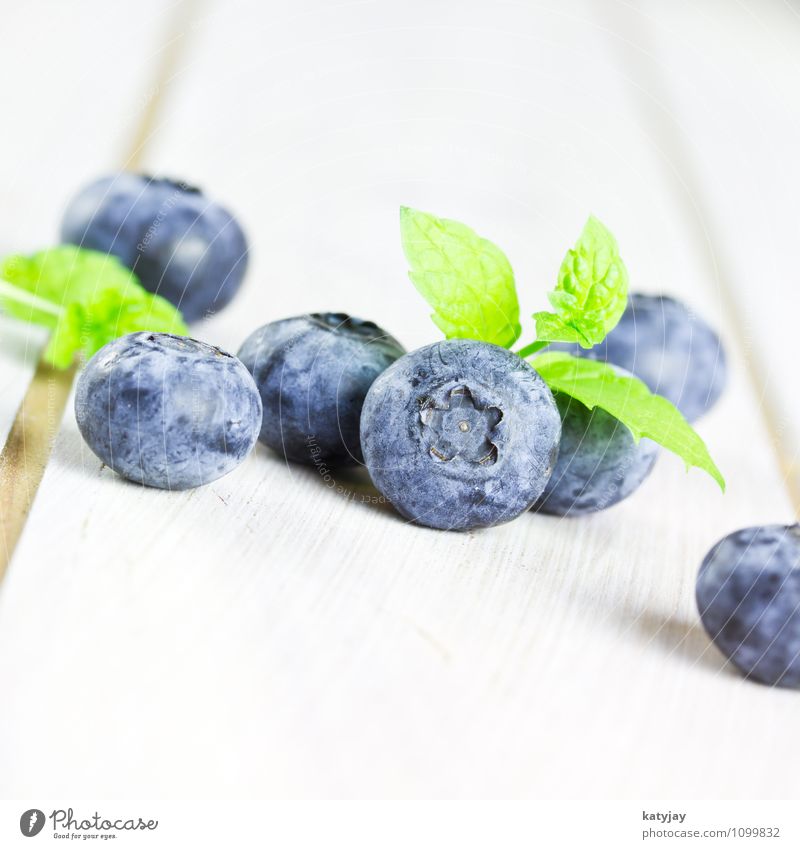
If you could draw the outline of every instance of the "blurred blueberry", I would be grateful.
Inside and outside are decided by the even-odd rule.
[[[272,322],[257,329],[244,342],[238,355],[255,379],[263,404],[263,420],[260,436],[261,442],[293,461],[310,463],[326,461],[335,464],[354,464],[362,461],[359,431],[361,411],[365,396],[376,377],[405,352],[404,348],[391,336],[375,324],[341,313],[314,313]]]
[[[105,464],[124,477],[149,486],[173,490],[194,487],[211,482],[237,467],[255,445],[261,420],[261,404],[253,379],[238,359],[214,347],[190,338],[158,333],[138,332],[116,339],[95,353],[81,374],[76,389],[75,409],[78,426],[89,447]]]
[[[573,516],[603,510],[623,500],[636,490],[651,472],[658,454],[658,444],[643,438],[637,445],[629,429],[610,414],[598,408],[591,410],[575,399],[563,393],[553,393],[562,419],[562,431],[557,462],[543,494],[533,507],[536,511],[562,516]]]
[[[114,255],[135,272],[144,287],[164,297],[178,307],[189,322],[222,309],[236,295],[247,267],[248,246],[240,225],[228,211],[206,197],[200,190],[176,181],[129,173],[121,173],[99,179],[82,189],[71,201],[64,214],[61,231],[62,241]]]
[[[600,344],[590,349],[584,349],[576,344],[552,344],[547,350],[563,350],[578,356],[615,364],[639,377],[651,390],[665,397],[679,408],[688,421],[695,421],[715,404],[724,389],[727,378],[726,356],[719,337],[704,321],[675,299],[660,295],[630,294],[628,306],[619,323]]]
[[[746,528],[726,536],[712,548],[703,561],[697,578],[696,599],[703,625],[716,645],[747,677],[765,684],[800,688],[800,525],[789,526],[773,525]]]
[[[535,370],[518,356],[500,347],[471,340],[457,339],[431,344],[400,358],[375,381],[365,401],[361,424],[361,438],[365,461],[374,484],[404,517],[423,525],[445,529],[466,529],[490,526],[511,520],[530,507],[543,490],[556,460],[560,431],[560,418],[550,390]]]

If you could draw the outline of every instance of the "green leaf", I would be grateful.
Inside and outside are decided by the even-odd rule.
[[[120,292],[141,288],[136,276],[114,256],[69,245],[63,245],[38,252],[30,256],[16,255],[4,258],[0,266],[0,277],[18,288],[51,302],[55,305],[65,307],[72,301],[86,302],[101,292],[109,290]],[[25,307],[20,314],[14,304],[8,304],[8,312],[25,320],[39,322],[31,318]]]
[[[658,443],[683,459],[687,467],[693,466],[708,472],[724,492],[725,482],[702,440],[670,401],[654,393],[638,378],[619,373],[615,368],[607,363],[580,358],[564,353],[542,353],[529,361],[553,390],[570,395],[590,409],[597,407],[604,409],[628,427],[636,440],[646,437]]]
[[[124,294],[108,289],[85,303],[71,302],[54,329],[44,355],[45,361],[59,368],[67,368],[79,350],[88,358],[113,339],[138,331],[150,331],[186,335],[188,331],[178,311],[166,300],[144,291],[134,295],[129,291]]]
[[[496,344],[508,348],[518,339],[521,331],[518,302],[512,269],[506,257],[498,247],[461,223],[402,206],[400,214],[402,244],[410,266],[409,277],[417,289],[434,310],[432,320],[448,338],[468,338]]]
[[[556,289],[547,295],[555,312],[539,312],[535,314],[537,340],[551,342],[576,342],[587,349],[601,342],[622,316],[627,304],[628,274],[613,236],[599,220],[590,216],[574,248],[569,250],[561,265]]]
[[[0,286],[0,306],[10,315],[21,320],[44,325],[53,330],[44,355],[46,361],[59,368],[68,368],[78,351],[89,357],[111,340],[131,332],[142,331],[166,332],[186,336],[188,330],[179,312],[166,300],[145,290],[139,283],[135,275],[112,256],[71,246],[59,246],[28,256],[11,256],[0,262],[0,275],[9,285]]]

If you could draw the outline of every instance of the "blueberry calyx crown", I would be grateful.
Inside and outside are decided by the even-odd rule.
[[[374,322],[362,320],[340,312],[327,312],[323,313],[311,313],[310,318],[319,325],[329,330],[361,337],[365,339],[376,339],[385,335]]]
[[[146,339],[147,343],[152,343],[153,347],[161,350],[168,349],[181,352],[190,351],[200,349],[221,357],[232,358],[232,355],[223,350],[218,347],[191,337],[174,334],[160,332],[147,334]]]
[[[486,466],[496,464],[499,450],[490,437],[503,420],[503,413],[498,407],[491,405],[481,405],[467,386],[459,385],[450,390],[448,400],[439,406],[431,397],[420,398],[420,418],[430,454],[439,461],[448,462],[458,457],[468,462]]]
[[[307,313],[305,317],[314,326],[322,330],[363,345],[377,346],[378,351],[388,359],[387,364],[406,353],[402,345],[393,337],[372,321],[363,320],[342,312]]]
[[[202,190],[198,187],[188,184],[184,181],[166,177],[158,177],[148,174],[141,174],[141,176],[148,184],[164,186],[186,194],[202,194]]]

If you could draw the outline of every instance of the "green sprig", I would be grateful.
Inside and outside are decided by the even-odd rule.
[[[520,336],[519,309],[513,271],[504,253],[493,243],[479,236],[464,224],[402,206],[400,216],[402,245],[410,267],[409,276],[416,288],[434,310],[433,321],[448,338],[472,338],[510,348]]]
[[[551,352],[532,358],[531,364],[554,391],[566,393],[590,409],[600,407],[622,422],[630,431],[637,442],[643,437],[649,438],[682,458],[687,467],[694,466],[707,472],[725,492],[725,480],[712,459],[704,442],[676,407],[667,399],[655,394],[638,378],[624,374],[607,363],[576,357],[567,353]]]
[[[133,273],[112,256],[71,246],[58,246],[28,256],[16,255],[5,258],[0,265],[0,307],[11,317],[50,328],[51,336],[44,354],[45,361],[58,368],[68,368],[78,353],[88,358],[108,342],[120,336],[137,331],[154,331],[186,335],[188,330],[179,312],[166,300],[145,290]]]
[[[610,365],[559,353],[539,353],[552,342],[569,342],[590,348],[601,342],[619,321],[627,305],[628,275],[615,238],[597,218],[590,216],[574,247],[568,251],[559,270],[556,287],[547,296],[554,311],[535,312],[536,339],[516,352],[531,362],[552,389],[569,395],[590,408],[601,407],[630,429],[634,438],[648,437],[683,459],[686,464],[706,471],[724,490],[725,482],[702,440],[670,401],[653,393],[639,379],[620,374]],[[448,338],[470,338],[511,348],[520,335],[518,302],[513,272],[507,258],[497,247],[461,223],[403,207],[401,211],[401,234],[413,284],[434,309],[433,320]]]
[[[610,232],[597,218],[590,216],[574,248],[568,251],[559,270],[557,285],[547,296],[555,312],[538,312],[534,314],[537,342],[557,342],[578,343],[584,348],[590,348],[602,341],[619,321],[627,305],[628,273],[620,255],[616,240]]]

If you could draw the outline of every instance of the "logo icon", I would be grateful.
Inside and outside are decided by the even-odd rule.
[[[33,808],[26,811],[20,816],[20,829],[22,834],[28,837],[32,837],[38,835],[45,825],[45,815],[41,810]]]

